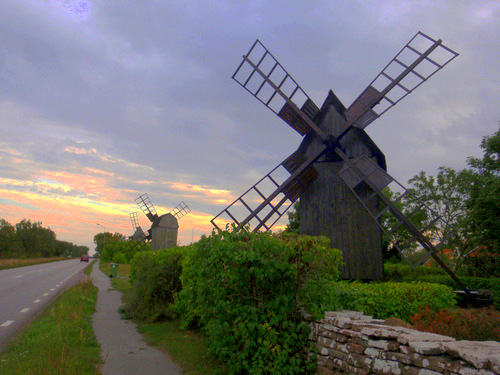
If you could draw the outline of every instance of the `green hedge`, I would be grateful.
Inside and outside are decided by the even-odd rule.
[[[359,282],[338,282],[330,284],[331,310],[347,309],[361,311],[376,318],[384,319],[391,317],[396,317],[411,323],[411,317],[416,313],[428,305],[434,311],[455,305],[455,295],[452,289],[446,286],[442,285],[421,282],[411,283],[397,283],[393,282],[375,283],[364,284]]]
[[[303,309],[318,312],[317,300],[327,291],[323,288],[339,276],[339,267],[342,257],[339,250],[329,248],[328,238],[288,235],[250,234],[244,231],[236,233],[223,232],[202,238],[183,260],[182,289],[177,298],[177,307],[185,326],[198,326],[206,336],[209,350],[225,362],[230,374],[264,374],[279,373],[296,374],[313,372],[315,367],[314,359],[307,357],[309,328],[301,313]]]
[[[411,266],[403,264],[384,264],[384,281],[421,282],[435,283],[445,285],[455,290],[461,289],[442,268],[436,267],[418,267],[412,268]],[[496,277],[475,277],[458,275],[459,279],[471,290],[486,289],[494,291],[493,302],[495,308],[500,310],[500,278]]]
[[[180,276],[182,272],[181,260],[183,256],[191,250],[193,246],[189,246],[168,248],[163,250],[142,252],[136,253],[131,262],[131,270],[130,279],[133,284],[133,292],[126,302],[125,308],[130,316],[134,318],[151,321],[155,321],[165,319],[170,319],[176,317],[176,313],[173,308],[174,300],[174,295],[181,290],[181,285]]]

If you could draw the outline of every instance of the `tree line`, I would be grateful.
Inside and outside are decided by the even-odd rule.
[[[43,227],[41,222],[32,222],[28,219],[22,219],[18,224],[13,225],[4,219],[0,219],[0,258],[24,258],[68,256],[77,257],[88,253],[89,249],[87,246],[81,246],[65,241],[57,240],[55,232],[52,229]]]
[[[483,154],[482,158],[468,157],[467,162],[468,167],[462,170],[441,166],[435,176],[429,175],[423,170],[408,181],[408,194],[397,201],[398,208],[406,214],[412,213],[411,220],[417,227],[424,227],[432,221],[428,211],[417,208],[423,202],[447,222],[438,221],[426,229],[426,234],[437,243],[442,242],[441,249],[450,249],[452,253],[452,267],[456,270],[473,262],[478,273],[497,274],[500,263],[500,130],[490,136],[484,137],[481,143]],[[391,239],[384,236],[384,258],[396,261],[400,260],[400,255],[394,244],[407,242],[409,234],[402,229]],[[292,211],[288,213],[289,221],[285,231],[300,233],[300,205],[297,201]],[[381,225],[388,230],[395,227],[396,220],[388,213],[381,218]],[[398,200],[400,193],[385,188],[384,193],[393,200]],[[481,257],[484,264],[479,264]]]

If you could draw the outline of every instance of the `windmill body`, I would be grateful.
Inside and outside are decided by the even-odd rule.
[[[300,212],[301,216],[300,233],[310,235],[320,235],[329,237],[331,246],[339,249],[343,252],[344,263],[341,269],[342,277],[346,279],[364,279],[377,280],[383,278],[382,245],[382,234],[380,228],[340,177],[339,172],[346,164],[334,153],[326,153],[313,165],[319,175],[300,197]],[[354,158],[366,155],[386,171],[385,157],[363,129],[356,129],[343,138],[341,146],[348,157]],[[345,108],[332,91],[330,91],[318,115],[317,124],[327,134],[337,136],[345,126]],[[305,136],[297,151],[307,158],[316,153],[324,147],[322,140],[316,133],[311,132]],[[364,197],[371,192],[367,188],[357,193]],[[375,205],[379,205],[379,200],[374,200],[369,203]]]
[[[162,249],[176,246],[177,244],[178,231],[179,225],[177,220],[170,212],[161,216],[153,223],[152,230],[152,250],[158,250]]]

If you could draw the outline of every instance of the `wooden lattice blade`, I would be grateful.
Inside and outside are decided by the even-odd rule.
[[[291,155],[255,184],[211,220],[212,224],[218,229],[222,229],[228,224],[234,223],[236,227],[240,229],[249,225],[251,231],[268,230],[278,221],[308,187],[313,183],[317,176],[317,172],[312,164],[324,151],[306,160],[301,153],[296,152]]]
[[[233,79],[249,92],[274,113],[282,119],[296,131],[303,136],[311,131],[317,132],[320,136],[324,136],[323,132],[315,125],[314,120],[320,111],[317,106],[297,83],[258,39],[252,46],[247,54],[243,56],[243,60],[233,75]]]
[[[346,130],[351,126],[363,129],[376,119],[386,112],[440,70],[459,54],[443,45],[441,40],[435,40],[419,31],[399,52],[375,78],[346,111],[347,122]]]

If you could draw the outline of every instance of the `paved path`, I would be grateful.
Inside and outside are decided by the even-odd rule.
[[[89,263],[75,259],[48,263],[4,270],[0,270],[0,351],[4,348],[16,333],[47,306],[63,290],[75,284],[80,280],[83,270]]]
[[[121,320],[117,309],[122,305],[121,298],[122,293],[111,288],[111,283],[108,276],[104,275],[99,269],[97,261],[93,268],[92,277],[95,284],[99,288],[96,312],[93,316],[93,326],[96,336],[102,347],[102,357],[106,360],[102,370],[103,375],[173,375],[182,374],[180,367],[168,358],[166,354],[158,349],[147,345],[142,339],[133,322],[129,320]]]

